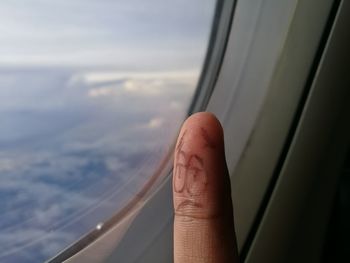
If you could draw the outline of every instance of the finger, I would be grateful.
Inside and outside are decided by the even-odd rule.
[[[181,129],[175,150],[173,185],[173,195],[175,215],[174,222],[174,263],[212,263],[238,262],[233,221],[233,212],[231,198],[229,177],[225,159],[223,135],[223,131],[218,120],[211,113],[197,113],[187,119]]]

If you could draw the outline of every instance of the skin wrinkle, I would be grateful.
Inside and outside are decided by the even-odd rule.
[[[181,244],[182,251],[179,262],[198,262],[202,263],[225,262],[229,261],[217,261],[217,259],[224,256],[222,252],[224,248],[224,238],[225,233],[223,227],[219,226],[221,220],[219,219],[214,220],[214,223],[208,225],[207,219],[201,219],[203,220],[189,221],[179,222],[179,229],[183,229],[181,235],[185,236],[184,240],[185,242]],[[217,235],[211,230],[215,225],[222,230],[218,229],[216,230],[222,233],[221,235]],[[196,229],[201,229],[201,231],[196,231]],[[219,252],[219,256],[215,254]],[[185,259],[189,260],[191,261],[185,261]],[[184,261],[180,260],[183,259]]]

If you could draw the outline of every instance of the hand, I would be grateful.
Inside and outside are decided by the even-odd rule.
[[[197,113],[188,118],[183,125],[179,135],[175,151],[173,182],[173,195],[175,215],[174,222],[174,263],[232,263],[238,262],[231,196],[229,176],[225,159],[223,133],[222,127],[217,119],[211,113]]]

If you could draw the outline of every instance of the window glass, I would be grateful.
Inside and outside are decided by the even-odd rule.
[[[215,0],[124,0],[75,0],[71,1],[53,0],[2,0],[0,4],[0,237],[0,262],[41,262],[47,260],[122,209],[144,186],[161,166],[172,147],[179,126],[186,114],[194,93],[206,52],[215,6]]]

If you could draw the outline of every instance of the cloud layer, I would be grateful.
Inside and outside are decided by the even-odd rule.
[[[0,90],[0,117],[2,124],[0,131],[0,208],[2,212],[0,219],[0,259],[9,262],[37,262],[49,258],[108,218],[132,198],[154,172],[172,143],[192,97],[198,76],[184,73],[183,77],[175,78],[170,73],[168,77],[165,73],[141,77],[121,74],[120,78],[95,81],[85,81],[91,72],[58,70],[53,74],[42,69],[37,71],[30,69],[19,72],[15,70],[0,74],[0,81],[5,79],[12,85]]]

